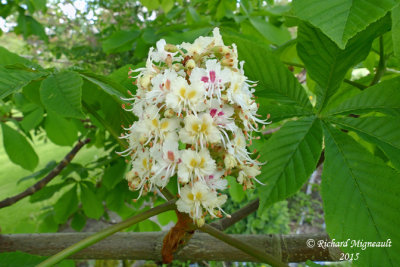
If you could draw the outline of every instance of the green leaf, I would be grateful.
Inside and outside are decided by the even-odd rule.
[[[122,31],[117,31],[113,32],[111,36],[110,36],[102,42],[102,47],[104,52],[108,54],[111,53],[115,53],[127,51],[132,50],[132,45],[136,38],[140,35],[140,31],[138,30],[134,30],[126,31],[120,30]]]
[[[32,171],[38,166],[39,159],[36,153],[29,142],[26,139],[26,138],[17,131],[3,123],[1,123],[2,127],[3,137],[3,144],[6,152],[11,161],[25,169]]]
[[[42,120],[43,120],[43,116],[44,112],[42,108],[40,107],[38,107],[30,113],[26,115],[20,123],[22,128],[24,129],[24,131],[28,132],[32,129],[39,125]]]
[[[48,112],[45,121],[45,128],[48,138],[55,144],[62,146],[71,146],[77,141],[78,137],[78,130],[73,122],[53,112]]]
[[[29,201],[32,203],[41,201],[46,200],[52,197],[56,192],[60,192],[60,190],[67,184],[64,182],[56,184],[46,186],[32,195],[30,197]]]
[[[259,186],[260,210],[273,203],[286,198],[296,193],[310,176],[315,169],[321,153],[322,147],[322,131],[319,119],[312,117],[308,117],[288,122],[265,143],[264,147],[260,152],[260,161],[266,163],[261,170],[262,174],[257,178],[266,185]]]
[[[231,196],[232,200],[239,203],[242,202],[246,194],[244,191],[243,187],[237,182],[235,177],[229,176],[227,176],[226,179],[228,180],[229,190],[229,195]]]
[[[30,65],[31,63],[30,61],[16,54],[9,51],[5,48],[1,46],[0,47],[0,55],[1,61],[0,66],[2,66],[14,64],[19,63],[27,65]]]
[[[25,86],[33,80],[37,79],[44,75],[43,73],[35,71],[28,71],[15,69],[11,69],[3,67],[0,67],[0,100],[15,92],[21,88]]]
[[[270,98],[278,100],[283,104],[294,104],[308,110],[312,110],[312,107],[307,95],[299,82],[287,68],[286,66],[281,63],[279,59],[266,48],[255,43],[239,37],[233,36],[224,36],[224,40],[228,43],[235,43],[238,47],[238,51],[239,59],[245,61],[244,70],[250,80],[258,81],[255,94],[261,97]]]
[[[167,14],[174,6],[174,2],[176,1],[172,0],[161,0],[161,6],[165,14]]]
[[[395,56],[400,59],[400,5],[396,7],[392,10],[391,18],[392,16],[392,32],[393,48]]]
[[[82,88],[82,79],[77,73],[69,71],[64,71],[49,76],[41,83],[40,92],[41,100],[47,109],[54,111],[63,116],[68,117],[82,118],[83,116],[81,104]]]
[[[129,77],[128,73],[131,69],[135,69],[135,66],[131,64],[128,64],[116,70],[109,75],[107,77],[116,83],[117,83],[123,86],[127,89],[129,89],[133,94],[135,91],[135,86],[131,83],[133,83],[133,79]],[[125,94],[126,92],[126,90],[122,92]],[[118,90],[122,90],[122,87],[121,89]]]
[[[81,212],[76,212],[72,218],[71,222],[71,226],[74,230],[79,231],[80,231],[85,227],[86,223],[86,218]]]
[[[161,229],[159,225],[153,221],[152,221],[148,219],[143,221],[142,221],[138,223],[138,226],[139,232],[156,232],[161,231]]]
[[[45,259],[45,257],[30,254],[21,252],[3,252],[5,253],[0,253],[0,263],[1,261],[3,267],[18,267],[20,266],[33,267],[35,266]]]
[[[35,179],[39,179],[41,178],[48,173],[57,165],[56,161],[52,160],[53,161],[48,162],[44,168],[34,173],[19,179],[17,183],[18,184],[19,184],[24,181],[34,178]]]
[[[4,267],[33,267],[37,266],[40,262],[44,261],[47,257],[35,255],[17,251],[18,252],[6,252],[0,253],[0,258],[1,266]],[[70,267],[75,266],[74,261],[72,260],[64,260],[54,266],[59,267]]]
[[[268,114],[270,115],[270,120],[275,123],[288,118],[299,117],[310,116],[314,114],[312,111],[304,109],[298,106],[294,105],[287,105],[281,104],[277,101],[271,101],[268,99],[263,97],[259,97],[256,102],[260,104],[257,114],[261,114],[262,118],[267,118]]]
[[[124,160],[120,160],[105,170],[102,181],[103,185],[109,189],[115,188],[114,187],[122,180],[123,180],[126,169],[126,164]]]
[[[142,4],[144,6],[150,11],[157,9],[160,5],[159,0],[140,0],[140,1]]]
[[[367,29],[351,39],[344,50],[341,49],[318,29],[312,27],[304,23],[300,25],[298,33],[298,39],[297,50],[300,57],[305,65],[309,76],[320,86],[317,91],[317,108],[322,109],[326,104],[328,99],[336,92],[350,67],[355,65],[367,57],[374,39],[379,35],[387,31],[390,27],[390,21],[389,16],[371,25]]]
[[[352,118],[348,117],[342,118],[330,118],[329,121],[340,126],[344,128],[355,132],[368,141],[374,143],[380,147],[385,153],[395,166],[397,166],[400,170],[400,117],[395,117],[385,116],[383,117],[372,117]]]
[[[164,226],[171,222],[176,223],[177,221],[177,217],[175,211],[166,211],[168,212],[164,212],[158,215],[157,216],[158,222],[163,226]]]
[[[40,92],[41,80],[37,81],[31,81],[30,83],[23,87],[22,91],[24,96],[32,102],[39,106],[44,107],[40,99]]]
[[[322,194],[327,231],[330,237],[340,241],[353,240],[385,242],[389,239],[393,242],[391,248],[381,248],[377,247],[366,249],[345,247],[341,248],[346,252],[360,252],[360,257],[357,263],[361,266],[398,266],[400,262],[400,238],[398,227],[398,216],[400,208],[400,174],[389,167],[346,134],[324,123],[325,145],[325,160],[322,178]]]
[[[337,44],[339,48],[344,49],[348,41],[358,33],[367,28],[367,26],[381,18],[389,11],[399,3],[395,0],[355,0],[351,1],[343,0],[332,0],[328,1],[312,0],[295,0],[293,3],[293,9],[296,16],[311,23],[316,27],[321,29],[324,34],[326,35]]]
[[[94,188],[95,187],[91,188],[85,183],[86,184],[81,184],[81,199],[84,212],[89,218],[93,218],[98,220],[103,214],[104,212],[104,208],[102,202],[102,200],[98,199],[94,192]]]
[[[122,102],[121,98],[125,98],[126,96],[126,88],[108,77],[98,75],[91,73],[85,72],[81,72],[81,76],[92,83],[98,86],[102,89],[108,94],[114,96],[114,99],[118,101],[118,102]]]
[[[55,203],[54,208],[54,217],[55,221],[59,224],[61,224],[65,223],[70,216],[71,215],[76,212],[78,208],[78,204],[77,187],[75,184],[71,189],[62,195],[59,200]]]
[[[324,110],[323,114],[329,115],[342,114],[348,114],[353,113],[358,114],[373,111],[378,111],[390,114],[394,112],[400,112],[400,77],[399,77],[384,81],[378,84],[368,88],[364,90],[358,94],[350,98],[346,99],[341,103],[335,106],[328,110]]]
[[[36,20],[33,17],[25,15],[22,13],[19,14],[17,22],[18,22],[18,26],[14,28],[15,33],[20,34],[24,34],[22,35],[26,38],[32,35],[35,35],[40,37],[40,39],[45,40],[43,41],[48,42],[48,38],[46,34],[43,26]]]
[[[268,22],[264,19],[257,17],[251,17],[250,20],[251,24],[256,28],[259,33],[272,43],[277,45],[281,45],[285,43],[291,39],[291,35],[287,29],[288,28],[278,27]]]

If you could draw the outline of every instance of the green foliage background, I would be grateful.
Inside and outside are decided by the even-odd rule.
[[[251,146],[258,149],[262,161],[267,162],[259,178],[264,184],[246,196],[233,178],[229,178],[231,197],[230,212],[257,196],[260,200],[259,217],[246,220],[262,231],[288,232],[284,202],[276,203],[292,196],[300,190],[320,162],[324,158],[321,191],[327,233],[336,240],[392,241],[392,248],[342,248],[345,252],[361,254],[360,259],[352,263],[359,266],[398,266],[400,262],[400,232],[397,227],[400,211],[400,10],[399,0],[318,1],[314,0],[274,1],[242,0],[238,2],[229,0],[191,1],[158,0],[154,1],[86,1],[84,9],[78,9],[74,17],[66,15],[60,8],[64,1],[27,0],[7,1],[0,3],[0,16],[7,22],[9,32],[2,32],[0,51],[0,118],[3,146],[0,156],[1,197],[8,197],[44,177],[79,139],[90,138],[91,142],[67,168],[45,188],[15,206],[0,210],[1,226],[8,232],[53,232],[67,222],[77,231],[82,230],[88,218],[108,220],[113,212],[123,219],[149,208],[149,203],[162,203],[152,194],[132,203],[138,192],[130,192],[123,177],[128,165],[114,152],[123,150],[125,143],[120,139],[121,125],[129,125],[136,118],[121,108],[121,97],[128,97],[128,89],[134,94],[135,88],[128,76],[128,69],[143,66],[150,47],[162,38],[173,44],[192,41],[200,35],[207,35],[218,25],[227,44],[236,43],[248,79],[258,81],[256,93],[262,117],[270,115],[272,123],[267,129],[281,128],[273,134],[260,135],[261,140]],[[136,231],[156,231],[176,219],[173,213],[158,215],[158,223],[145,221],[129,229]],[[11,212],[21,212],[36,209],[34,223],[14,224],[5,220]],[[242,232],[250,227],[238,224],[231,232]],[[368,72],[361,77],[355,75],[362,68]],[[4,260],[13,256],[0,254]],[[298,82],[305,74],[306,82]],[[25,44],[16,49],[17,42]],[[277,223],[265,226],[272,220]]]

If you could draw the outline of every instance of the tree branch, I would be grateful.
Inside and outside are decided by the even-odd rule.
[[[205,225],[198,229],[209,234],[214,237],[248,254],[253,257],[259,261],[270,264],[272,266],[281,267],[285,267],[289,266],[282,262],[276,257],[266,253],[264,249],[260,249],[254,246],[254,244],[248,245],[248,243],[242,241],[230,235],[228,235],[208,225]]]
[[[337,248],[322,248],[317,246],[318,240],[331,241],[326,233],[316,234],[278,235],[228,235],[243,242],[252,244],[259,249],[271,254],[285,262],[303,262],[307,260],[320,261],[338,261],[341,251]],[[117,233],[70,256],[73,259],[115,259],[148,260],[161,261],[161,254],[162,242],[166,232],[149,232],[137,233],[132,232],[128,233]],[[19,251],[44,256],[50,256],[76,243],[93,235],[95,233],[47,233],[45,234],[22,234],[0,235],[0,251],[5,252]],[[193,237],[183,249],[174,256],[176,260],[200,262],[204,260],[242,262],[257,262],[258,260],[235,248],[206,234],[196,232]],[[316,245],[310,248],[306,246],[307,239],[313,239]]]
[[[0,209],[11,205],[24,198],[33,194],[43,188],[47,184],[63,170],[71,161],[75,156],[80,149],[86,144],[90,142],[90,139],[85,139],[83,142],[79,141],[73,148],[64,158],[48,175],[32,186],[28,188],[24,191],[14,196],[5,199],[0,202]]]
[[[137,223],[145,220],[153,216],[169,210],[173,210],[175,207],[175,200],[172,200],[134,216],[126,220],[104,229],[103,230],[88,236],[84,239],[66,248],[36,266],[39,267],[48,267],[53,266],[57,263],[66,258],[98,242],[111,235],[124,229]],[[60,239],[64,242],[64,239]],[[138,242],[139,244],[142,242]]]

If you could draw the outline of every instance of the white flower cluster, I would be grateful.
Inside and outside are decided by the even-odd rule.
[[[138,118],[127,130],[127,134],[121,137],[129,142],[129,148],[121,153],[125,156],[130,156],[132,167],[126,177],[131,190],[140,190],[140,195],[149,191],[155,186],[163,188],[169,183],[171,177],[177,176],[179,195],[176,208],[181,212],[188,213],[197,225],[201,226],[207,213],[214,217],[221,217],[222,207],[228,197],[216,191],[226,189],[227,185],[226,175],[236,176],[237,180],[245,189],[254,187],[253,180],[258,181],[255,177],[260,173],[259,162],[251,158],[246,146],[246,140],[251,141],[253,131],[257,131],[258,123],[265,124],[256,113],[258,108],[253,95],[255,84],[247,79],[243,72],[243,61],[239,65],[236,46],[229,47],[224,45],[218,28],[214,28],[213,37],[200,37],[192,43],[183,43],[177,46],[166,44],[165,40],[158,41],[155,49],[151,48],[147,60],[146,67],[131,71],[140,73],[135,77],[138,89],[133,97],[125,100],[134,102],[124,108],[134,113]]]

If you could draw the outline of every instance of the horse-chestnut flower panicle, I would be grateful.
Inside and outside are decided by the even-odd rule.
[[[132,102],[126,110],[134,113],[139,118],[127,130],[126,134],[121,137],[127,140],[129,147],[120,154],[130,157],[131,169],[126,176],[130,189],[140,191],[139,197],[156,187],[164,188],[170,181],[171,177],[177,176],[179,197],[176,203],[178,211],[188,214],[199,227],[204,223],[206,214],[220,218],[224,212],[221,207],[226,202],[227,196],[218,192],[227,189],[226,175],[236,175],[237,181],[246,189],[254,187],[254,182],[260,173],[260,162],[252,158],[246,144],[252,140],[252,131],[258,131],[258,125],[268,123],[257,115],[258,108],[253,95],[255,83],[248,80],[243,71],[243,62],[239,63],[236,45],[225,46],[218,28],[214,28],[212,37],[200,37],[192,43],[183,43],[179,45],[166,44],[165,40],[158,41],[155,48],[150,49],[145,67],[130,71],[130,73],[139,73],[134,77],[137,90],[133,97],[125,100]]]

